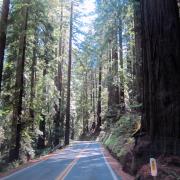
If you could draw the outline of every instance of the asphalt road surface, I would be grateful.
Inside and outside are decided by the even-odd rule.
[[[107,161],[102,151],[102,147],[99,143],[95,142],[79,142],[74,143],[70,146],[63,150],[59,151],[52,156],[46,160],[40,162],[31,166],[16,172],[6,177],[2,178],[4,180],[121,180],[121,177],[115,174],[115,173],[110,166]]]

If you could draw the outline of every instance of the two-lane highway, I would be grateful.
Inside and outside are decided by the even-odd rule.
[[[17,172],[1,179],[5,180],[122,180],[118,175],[117,176],[110,166],[104,156],[101,145],[95,142],[84,142],[80,141],[74,143],[70,146],[56,154],[52,156],[48,159],[27,168],[21,170]]]

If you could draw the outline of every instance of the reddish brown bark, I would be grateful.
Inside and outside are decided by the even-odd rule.
[[[180,43],[180,24],[177,4],[176,0],[163,0],[165,1],[157,0],[141,0],[142,22],[142,31],[143,69],[143,113],[142,126],[141,130],[145,132],[150,136],[152,143],[151,153],[156,152],[171,154],[175,154],[179,153],[180,145],[180,106]]]

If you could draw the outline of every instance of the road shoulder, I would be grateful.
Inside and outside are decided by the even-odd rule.
[[[134,180],[134,177],[126,173],[122,170],[122,166],[119,161],[114,158],[105,147],[104,147],[101,143],[102,151],[107,161],[111,167],[117,175],[122,177],[123,180]]]

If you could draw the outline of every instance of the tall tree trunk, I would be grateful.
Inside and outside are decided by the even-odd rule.
[[[180,144],[180,83],[180,34],[180,26],[177,2],[176,0],[163,0],[165,1],[157,0],[141,0],[142,22],[143,37],[142,41],[143,59],[143,113],[142,126],[141,130],[147,133],[150,137],[154,148],[151,151],[170,154],[179,154]]]
[[[102,81],[101,83],[102,79],[102,66],[100,61],[99,68],[99,78],[98,93],[98,97],[97,112],[97,125],[96,129],[97,131],[100,130],[101,122],[102,124],[101,109],[101,100],[102,86],[101,87]]]
[[[35,81],[36,71],[37,55],[37,42],[38,44],[37,39],[37,30],[36,28],[34,35],[34,40],[33,55],[32,59],[31,72],[31,83],[30,98],[30,107],[29,112],[32,124],[32,129],[34,129],[34,120],[35,116],[34,111],[34,107],[32,106],[34,106],[35,90]]]
[[[94,110],[95,113],[94,120],[96,120],[97,112],[97,103],[96,103],[98,99],[98,79],[97,74],[98,72],[96,68],[95,70],[94,82],[95,90],[95,112]]]
[[[58,73],[56,81],[56,86],[59,92],[59,97],[60,95],[58,108],[54,109],[56,110],[55,121],[54,120],[55,128],[55,129],[54,146],[58,145],[60,140],[61,134],[60,132],[64,130],[62,123],[63,124],[62,112],[63,110],[62,105],[63,107],[62,100],[62,95],[63,87],[62,89],[63,81],[62,83],[63,79],[62,69],[63,65],[63,54],[64,49],[63,40],[63,2],[61,2],[61,6],[60,29],[59,49],[59,56],[58,69]]]
[[[1,92],[2,77],[3,69],[4,56],[6,41],[6,36],[7,26],[8,18],[9,10],[10,0],[3,0],[2,10],[0,22],[0,94]]]
[[[71,1],[71,7],[70,24],[70,28],[69,45],[69,55],[68,72],[68,79],[67,94],[67,98],[66,115],[66,119],[65,136],[65,145],[68,145],[69,143],[70,127],[70,104],[71,88],[71,73],[72,57],[72,43],[73,27],[73,1]]]
[[[119,52],[120,66],[121,70],[120,77],[120,98],[121,112],[123,113],[125,109],[125,102],[124,87],[124,68],[123,55],[123,51],[122,36],[122,23],[121,14],[118,20],[119,25],[118,28],[119,44]]]
[[[113,110],[116,114],[115,110],[116,112],[117,104],[118,106],[120,102],[119,91],[119,86],[117,81],[118,77],[118,57],[117,40],[116,31],[114,32],[112,32],[112,38],[110,39],[110,43],[112,47],[111,48],[111,53],[109,53],[110,57],[110,66],[109,68],[110,72],[109,72],[110,74],[108,84],[109,82],[108,89],[108,103],[109,109]],[[111,66],[112,63],[112,68]]]
[[[89,130],[88,125],[89,127],[89,120],[88,105],[88,70],[86,70],[85,83],[85,96],[86,110],[85,114],[86,118],[86,126],[85,129],[86,127],[86,132],[90,131]],[[87,61],[86,64],[87,66]]]
[[[92,71],[92,90],[93,88],[92,93],[92,108],[93,112],[94,122],[95,122],[96,115],[95,102],[95,73],[96,72]]]
[[[26,41],[26,33],[27,29],[28,13],[28,7],[26,6],[24,6],[21,11],[22,16],[20,17],[23,17],[21,25],[21,32],[19,42],[19,50],[16,68],[16,75],[15,90],[13,107],[13,111],[12,128],[11,144],[9,156],[9,160],[12,161],[19,158],[20,143],[21,139],[22,125],[23,125],[21,116],[22,114],[22,105],[24,86],[24,69],[25,61]]]
[[[82,104],[83,108],[82,106],[83,110],[83,134],[85,135],[87,131],[87,121],[88,117],[87,112],[87,81],[86,83],[87,76],[87,72],[86,70],[86,75],[83,76],[83,84],[82,95],[81,99],[82,97]]]

